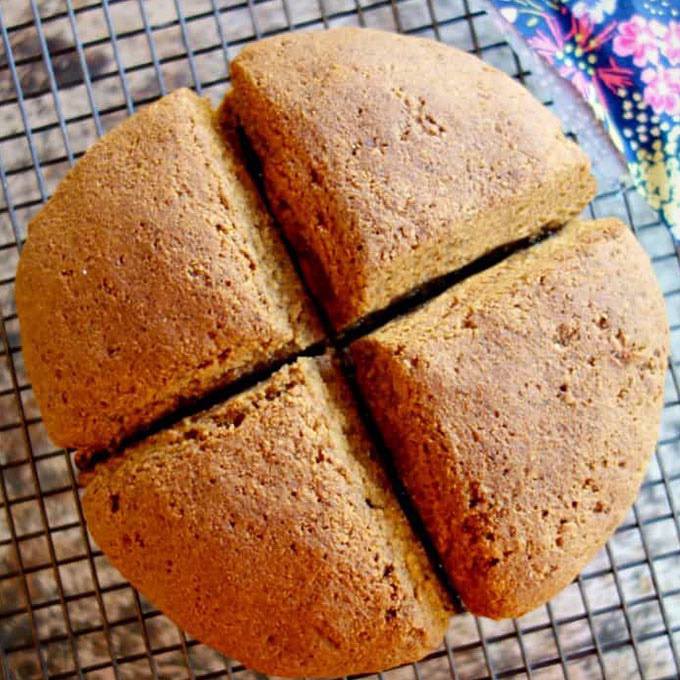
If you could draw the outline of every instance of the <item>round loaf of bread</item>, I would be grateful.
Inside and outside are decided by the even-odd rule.
[[[184,88],[145,108],[101,139],[70,172],[30,226],[15,282],[25,361],[49,435],[59,445],[108,453],[83,475],[85,516],[96,543],[128,580],[191,635],[259,671],[281,676],[332,676],[374,672],[421,658],[441,642],[452,606],[425,553],[429,538],[469,610],[495,618],[517,616],[546,601],[575,576],[622,519],[635,496],[657,434],[669,342],[663,302],[646,255],[619,221],[572,222],[552,237],[459,284],[426,305],[351,344],[357,378],[429,537],[413,533],[339,369],[329,357],[292,359],[323,335],[302,283],[241,159],[234,128],[239,119],[263,163],[266,189],[304,275],[337,328],[344,328],[422,285],[507,244],[556,228],[581,209],[595,189],[587,158],[560,130],[558,120],[507,76],[464,53],[434,42],[367,30],[344,29],[325,33],[284,35],[245,48],[233,64],[234,89],[219,112]],[[187,402],[260,367],[279,365],[289,363],[248,391],[161,430],[160,419]],[[332,339],[336,347],[351,342],[342,334]]]
[[[259,671],[284,676],[332,676],[375,671],[418,659],[441,643],[450,612],[447,599],[396,500],[362,426],[342,378],[327,359],[303,359],[280,370],[259,386],[146,440],[96,468],[82,500],[91,534],[115,566],[157,606],[194,636]]]
[[[57,445],[90,449],[105,448],[145,426],[183,401],[308,345],[321,336],[300,284],[255,189],[235,151],[221,133],[209,102],[182,88],[142,110],[100,139],[66,176],[48,203],[30,223],[16,278],[16,298],[26,364],[48,433]]]
[[[498,247],[562,224],[581,210],[596,190],[586,155],[561,133],[559,120],[516,81],[473,56],[435,41],[367,29],[344,28],[324,32],[284,34],[246,46],[231,65],[233,89],[228,98],[261,160],[271,207],[296,250],[309,282],[337,328],[346,326],[433,278],[452,271]]]
[[[404,481],[457,591],[473,613],[496,618],[518,616],[547,601],[570,582],[602,546],[633,503],[658,435],[668,351],[668,333],[663,299],[647,257],[631,232],[621,222],[610,220],[571,223],[556,236],[460,284],[412,314],[353,344],[359,379]]]

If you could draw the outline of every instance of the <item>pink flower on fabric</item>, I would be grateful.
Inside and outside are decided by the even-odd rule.
[[[629,87],[632,83],[633,70],[622,66],[610,55],[608,64],[599,61],[591,62],[588,57],[599,50],[601,46],[609,42],[617,24],[613,22],[599,32],[595,32],[593,25],[587,17],[583,19],[572,17],[570,30],[566,33],[553,17],[545,17],[548,32],[541,30],[527,40],[528,44],[536,50],[541,56],[554,66],[561,76],[571,81],[573,85],[586,100],[591,100],[594,96],[604,101],[603,87],[615,93],[622,88]]]
[[[665,33],[664,26],[653,20],[649,22],[639,15],[634,15],[629,21],[621,23],[618,27],[618,33],[613,42],[613,51],[620,56],[633,56],[633,63],[640,68],[648,63],[658,63],[660,39]]]
[[[646,84],[643,95],[644,100],[657,114],[666,113],[672,116],[680,116],[680,69],[675,68],[669,69],[658,69],[646,68],[641,75],[642,81]]]
[[[680,22],[670,21],[668,25],[667,30],[662,43],[661,49],[669,61],[673,66],[680,64]]]

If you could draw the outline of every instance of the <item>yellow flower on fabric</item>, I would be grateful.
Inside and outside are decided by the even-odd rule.
[[[655,209],[659,210],[664,219],[671,225],[680,225],[680,159],[677,154],[678,146],[680,142],[680,128],[674,128],[669,135],[663,148],[660,140],[655,140],[652,144],[652,149],[642,148],[637,148],[635,154],[637,161],[629,163],[629,169],[638,188],[644,192],[650,205]]]
[[[664,162],[651,159],[643,165],[648,190],[652,193],[659,196],[660,201],[664,203],[670,199],[670,187]]]

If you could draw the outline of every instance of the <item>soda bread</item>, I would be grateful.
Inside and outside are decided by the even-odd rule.
[[[353,344],[359,382],[394,456],[401,477],[459,594],[471,612],[495,618],[518,616],[547,601],[574,578],[622,520],[634,500],[657,437],[668,351],[668,333],[663,299],[648,259],[632,234],[620,221],[610,219],[593,222],[573,222],[556,236],[460,284],[414,313]]]
[[[272,210],[294,246],[309,283],[338,329],[436,277],[460,267],[494,249],[562,224],[583,208],[596,190],[586,155],[560,132],[560,121],[511,78],[469,54],[430,40],[365,29],[345,28],[326,32],[284,34],[246,46],[232,63],[233,90],[229,99],[263,165],[265,183]]]
[[[94,144],[31,223],[17,274],[16,293],[25,361],[49,433],[58,445],[78,447],[92,469],[83,474],[85,515],[95,541],[129,580],[190,634],[259,671],[283,676],[346,676],[415,661],[440,643],[452,608],[426,556],[431,543],[470,610],[493,617],[517,616],[546,601],[573,578],[614,529],[633,500],[657,434],[668,342],[663,302],[646,256],[626,228],[615,220],[570,223],[557,235],[457,285],[422,308],[351,344],[358,381],[427,532],[413,533],[337,366],[329,359],[293,358],[324,335],[295,269],[242,161],[234,126],[239,119],[262,161],[267,192],[304,275],[338,330],[493,249],[559,226],[582,207],[595,189],[585,155],[561,134],[557,120],[513,80],[465,53],[428,41],[364,29],[280,36],[245,48],[233,64],[234,89],[218,113],[189,90],[179,90],[141,111]],[[187,419],[181,405],[265,365],[271,376],[255,387]],[[333,345],[345,348],[351,335],[335,335]]]
[[[30,224],[16,279],[16,296],[26,364],[49,436],[60,446],[103,449],[145,426],[187,399],[310,344],[321,335],[300,284],[262,204],[234,149],[224,141],[209,103],[184,88],[141,110],[98,141],[66,176],[51,199]]]
[[[376,671],[419,658],[442,642],[450,611],[446,597],[394,497],[339,373],[327,358],[298,360],[255,388],[144,441],[97,468],[83,495],[84,511],[94,539],[127,578],[192,635],[261,672],[287,676],[332,676]]]

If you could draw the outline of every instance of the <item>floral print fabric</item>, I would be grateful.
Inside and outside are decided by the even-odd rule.
[[[670,228],[676,241],[680,245],[680,0],[493,0],[501,15],[514,26],[530,46],[576,88],[592,108],[625,158],[636,185]]]

